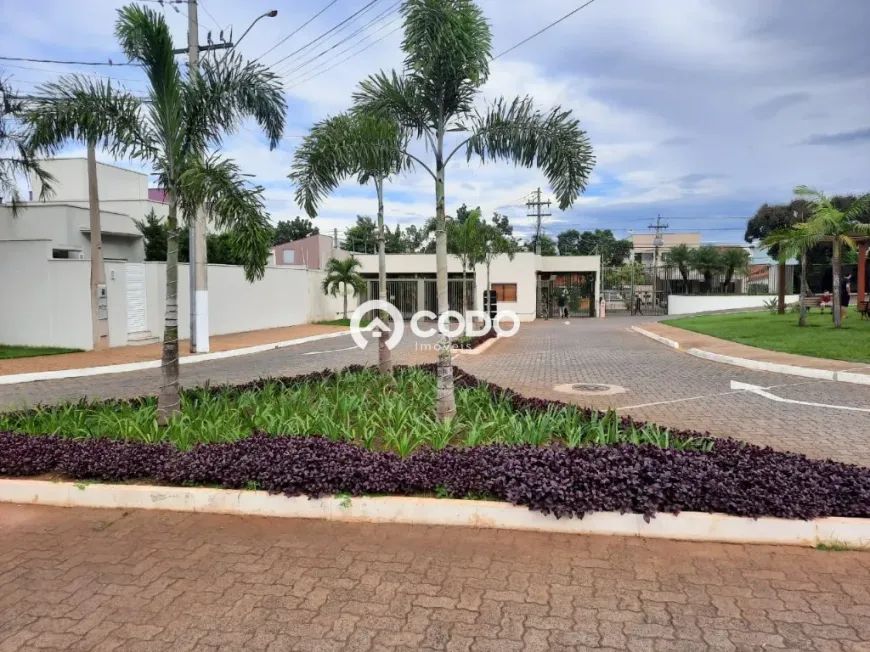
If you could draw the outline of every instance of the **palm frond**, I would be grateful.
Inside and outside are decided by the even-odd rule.
[[[216,154],[200,162],[195,162],[181,175],[180,182],[181,205],[185,219],[189,222],[194,219],[197,212],[205,207],[209,212],[210,221],[218,229],[230,232],[233,251],[242,260],[247,280],[253,281],[263,277],[270,250],[272,231],[264,204],[262,187],[248,184],[234,161],[225,159]]]
[[[342,114],[315,124],[295,153],[292,172],[288,176],[296,186],[296,201],[312,217],[316,217],[318,204],[347,177],[356,175],[361,184],[367,183],[371,178],[382,179],[412,167],[409,157],[404,153],[405,139],[400,128],[390,119],[362,114]]]
[[[366,281],[357,271],[362,263],[354,257],[343,259],[332,258],[328,260],[325,269],[326,275],[322,283],[322,289],[325,294],[337,295],[341,287],[344,286],[352,290],[352,294],[360,295],[366,291]]]
[[[70,75],[39,87],[40,97],[30,102],[25,117],[31,131],[31,145],[38,151],[55,155],[67,141],[91,143],[108,151],[114,158],[153,158],[155,146],[150,130],[142,121],[140,100],[124,88],[106,81],[83,75]]]
[[[419,137],[428,132],[432,125],[433,116],[424,108],[419,86],[405,77],[400,77],[394,70],[389,76],[382,71],[360,82],[358,90],[353,93],[354,112],[391,120]]]
[[[853,222],[861,223],[861,221],[870,217],[870,192],[860,197],[854,202],[852,204],[845,213],[845,218],[850,221]]]
[[[287,106],[280,79],[272,70],[258,63],[244,60],[241,54],[233,52],[217,61],[207,59],[202,62],[200,73],[201,84],[191,84],[188,101],[197,113],[190,116],[190,121],[208,134],[207,141],[219,142],[221,132],[235,128],[244,117],[252,117],[261,127],[269,140],[271,150],[277,147],[282,137],[285,125]]]
[[[557,107],[546,114],[534,108],[531,98],[516,98],[509,103],[501,97],[484,113],[476,114],[467,128],[472,134],[465,143],[467,160],[478,155],[483,163],[488,159],[509,161],[524,167],[538,166],[544,171],[562,210],[568,208],[586,187],[595,160],[588,137],[570,111]]]

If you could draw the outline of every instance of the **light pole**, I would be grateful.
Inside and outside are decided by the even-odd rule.
[[[274,9],[264,13],[256,18],[246,30],[234,45],[234,47],[237,47],[258,21],[266,17],[270,18],[274,18],[278,15],[278,11]]]

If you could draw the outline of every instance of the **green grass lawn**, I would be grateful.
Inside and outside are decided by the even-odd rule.
[[[806,328],[797,327],[798,314],[790,312],[780,315],[763,312],[736,313],[691,317],[664,321],[665,324],[739,343],[775,351],[823,358],[870,363],[870,321],[862,319],[855,309],[851,307],[841,329],[834,329],[831,315],[827,312],[823,315],[816,309],[809,313]]]
[[[0,345],[0,360],[7,359],[52,355],[76,352],[80,352],[80,349],[73,349],[53,347],[32,347],[22,346]]]

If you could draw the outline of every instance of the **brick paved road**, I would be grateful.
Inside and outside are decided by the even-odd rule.
[[[703,360],[673,350],[630,331],[630,317],[605,320],[574,320],[568,325],[556,320],[524,325],[514,338],[503,340],[483,355],[457,357],[458,364],[472,373],[530,395],[562,399],[597,407],[626,407],[623,413],[671,427],[691,428],[812,455],[870,466],[870,430],[867,426],[870,414],[777,403],[756,395],[730,390],[731,379],[768,387],[786,385],[772,391],[789,399],[870,408],[870,387],[820,381],[810,382],[797,377],[751,371]],[[181,367],[183,384],[241,382],[262,376],[299,374],[330,367],[373,363],[377,354],[371,346],[365,351],[353,349],[350,337],[341,337],[266,353]],[[134,396],[155,392],[159,385],[159,370],[144,372],[0,387],[0,408],[91,396]],[[606,397],[573,397],[552,392],[555,385],[581,381],[617,384],[628,388],[627,393]],[[406,338],[393,354],[398,362],[434,361],[434,353],[416,351],[417,342],[406,332]]]
[[[612,537],[589,537],[450,528],[353,524],[181,514],[0,505],[0,652],[48,650],[149,652],[329,651],[523,651],[738,652],[781,650],[827,652],[869,652],[870,642],[870,554],[769,547],[687,543]]]

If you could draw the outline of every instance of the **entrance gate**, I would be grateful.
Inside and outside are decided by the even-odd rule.
[[[418,279],[410,278],[403,278],[391,279],[387,278],[387,300],[399,309],[404,319],[411,319],[416,312],[426,309],[438,315],[437,288],[437,283],[435,279],[422,278]],[[475,283],[473,278],[468,278],[465,284],[467,302],[463,302],[463,280],[450,278],[448,282],[448,299],[449,309],[464,314],[466,304],[474,310]],[[375,279],[367,279],[367,299],[379,299],[379,281]]]
[[[559,297],[564,298],[565,306],[568,310],[568,317],[595,317],[595,272],[578,272],[576,273],[560,273],[539,275],[537,281],[537,317],[559,318]]]

